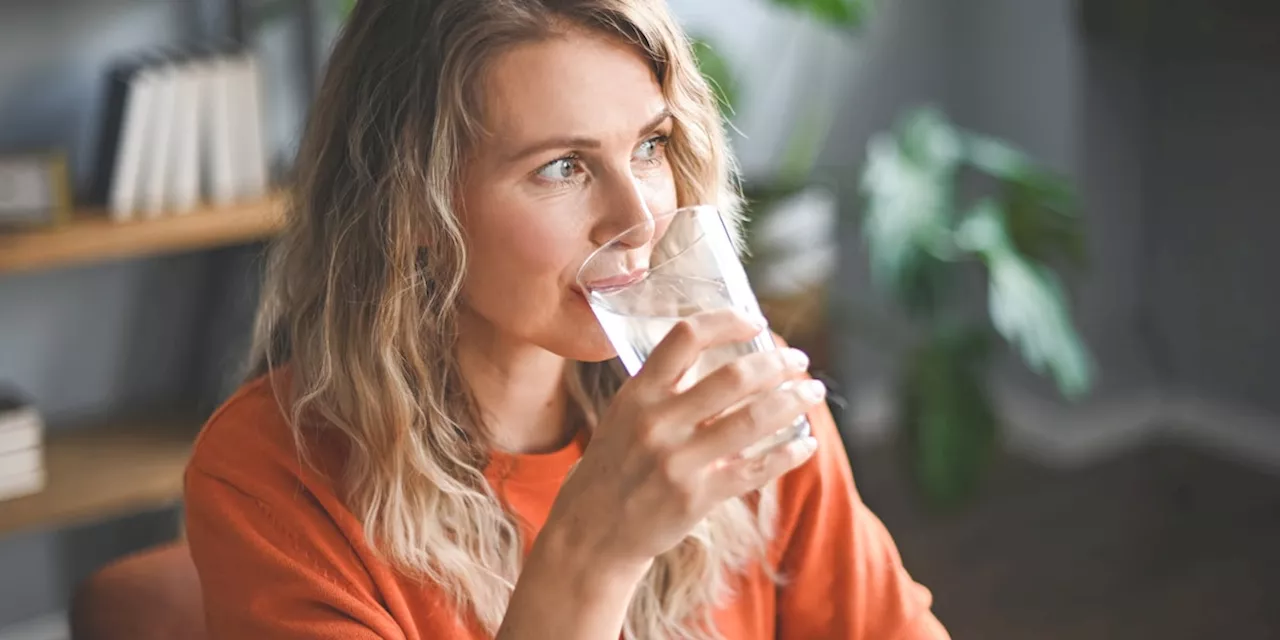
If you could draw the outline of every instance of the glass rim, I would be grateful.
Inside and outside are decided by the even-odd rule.
[[[684,213],[710,210],[718,214],[720,209],[715,205],[709,204],[694,204],[680,207],[655,215],[651,215],[647,220],[635,224],[616,234],[591,252],[579,267],[575,275],[575,284],[582,289],[584,294],[592,293],[583,283],[583,275],[587,268],[591,264],[604,252],[615,246],[626,236],[641,228],[655,223],[662,220],[667,220]],[[651,265],[647,270],[651,270],[655,267]]]

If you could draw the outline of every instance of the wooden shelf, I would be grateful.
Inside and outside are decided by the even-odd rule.
[[[45,441],[46,487],[40,493],[0,502],[0,534],[35,528],[54,528],[176,505],[182,497],[182,476],[198,426],[198,420],[152,421],[95,426],[50,434]]]
[[[0,232],[0,274],[29,271],[81,264],[101,260],[173,253],[246,243],[267,238],[277,233],[282,225],[283,198],[273,197],[260,201],[232,207],[199,209],[185,214],[168,214],[154,219],[125,222],[112,222],[104,210],[83,210],[76,213],[71,222],[52,228],[27,231]]]

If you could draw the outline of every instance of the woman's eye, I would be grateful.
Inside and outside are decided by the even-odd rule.
[[[643,161],[651,161],[655,160],[661,156],[661,152],[667,141],[666,136],[656,136],[645,141],[638,147],[633,156],[635,159]]]
[[[539,169],[536,175],[540,178],[553,182],[562,182],[572,180],[578,172],[579,168],[577,159],[567,157],[555,160],[551,162]]]

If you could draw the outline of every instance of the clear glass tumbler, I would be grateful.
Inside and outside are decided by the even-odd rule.
[[[732,308],[757,316],[763,316],[732,243],[730,234],[717,208],[700,204],[663,214],[626,230],[591,254],[578,272],[577,281],[626,370],[634,376],[655,347],[680,319],[708,310]],[[727,345],[707,350],[680,383],[686,389],[721,366],[746,354],[777,349],[771,333],[766,329],[748,342]],[[742,455],[750,458],[796,438],[809,436],[810,425],[802,415],[794,424],[743,450]]]

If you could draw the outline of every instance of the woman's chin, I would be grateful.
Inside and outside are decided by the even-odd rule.
[[[581,362],[601,362],[617,357],[616,351],[585,299],[575,293],[575,304],[561,317],[561,321],[557,326],[555,342],[563,348],[552,350],[564,357]]]
[[[572,359],[584,362],[601,362],[617,358],[616,350],[599,329],[581,339],[580,354]]]
[[[600,362],[610,360],[617,357],[617,352],[598,323],[594,322],[594,317],[592,322],[575,327],[573,331],[563,335],[559,341],[566,348],[558,350],[562,356],[579,362]]]
[[[587,355],[586,357],[574,358],[577,362],[592,363],[597,363],[604,362],[615,359],[617,355],[613,349],[609,349],[607,353],[599,353]]]

